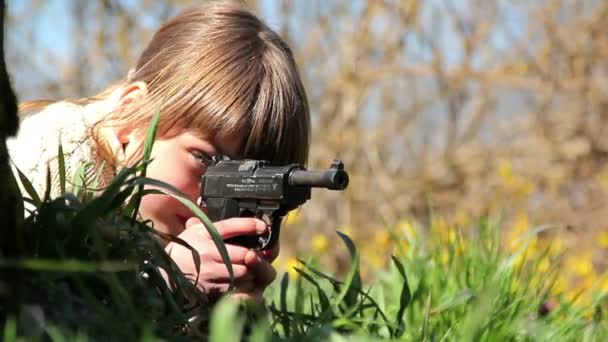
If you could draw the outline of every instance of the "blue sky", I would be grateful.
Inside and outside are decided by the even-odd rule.
[[[36,54],[31,54],[27,57],[39,71],[30,71],[33,75],[27,75],[28,71],[19,70],[29,83],[41,78],[37,72],[48,79],[57,77],[57,66],[45,59],[47,55],[52,55],[59,61],[70,62],[76,45],[73,41],[73,21],[66,17],[66,13],[71,13],[70,7],[80,0],[47,0],[40,2],[42,7],[36,16],[24,16],[29,22],[21,22],[17,19],[6,50],[18,47],[16,59],[32,50],[32,46],[26,46],[28,40],[22,40],[24,33],[21,27],[28,27],[36,41],[35,46],[46,50]],[[450,65],[458,64],[463,55],[460,45],[454,37],[454,32],[445,16],[435,22],[436,18],[430,13],[432,8],[445,7],[445,3],[451,3],[452,8],[465,14],[470,2],[466,0],[424,0],[426,5],[420,19],[440,44],[445,53],[445,64]],[[336,2],[325,2],[321,0],[294,0],[297,16],[288,19],[280,17],[281,0],[260,0],[260,16],[273,28],[278,29],[287,21],[297,43],[299,37],[304,37],[310,24],[307,18],[311,8],[334,6]],[[520,35],[525,31],[525,23],[527,19],[512,6],[507,6],[500,13],[511,34]],[[416,54],[408,57],[407,63],[428,63],[431,57],[428,48],[419,42],[417,35],[408,35],[408,48]],[[32,6],[32,1],[8,0],[8,12],[19,18],[23,18],[24,9]],[[490,37],[494,49],[510,49],[511,38],[507,38],[500,29]],[[365,0],[354,0],[349,3],[353,12],[357,12]],[[129,8],[134,8],[139,2],[135,0],[124,0],[120,3]],[[153,28],[159,24],[152,20],[148,23],[144,18],[143,23]],[[17,88],[22,88],[20,84],[25,80],[16,80]],[[29,92],[22,90],[24,95]]]
[[[80,0],[47,0],[42,2],[43,9],[35,19],[35,37],[39,45],[53,52],[53,54],[61,58],[69,58],[71,47],[68,39],[71,35],[72,28],[70,20],[62,20],[69,11],[68,7]],[[272,28],[278,28],[285,19],[280,17],[281,0],[260,0],[260,14]],[[526,18],[512,8],[505,8],[501,14],[506,18],[505,23],[509,26],[509,30],[516,35],[522,33]],[[446,46],[450,46],[453,33],[444,21],[437,24],[438,32],[442,32],[440,39]],[[31,5],[30,1],[9,0],[8,5],[10,13],[22,13],[24,8]],[[492,37],[493,42],[497,47],[509,45],[509,40],[503,35],[497,34]],[[458,0],[449,1],[456,10],[462,9],[468,1]],[[295,1],[295,6],[306,6],[321,4],[308,0]],[[451,53],[447,56],[454,60],[450,62],[456,62],[460,56],[458,49],[450,49]],[[440,7],[443,0],[425,0]],[[136,4],[131,0],[121,1],[126,7],[130,7],[129,3]],[[434,19],[427,15],[422,19],[429,23]],[[357,6],[358,1],[351,2],[353,8]],[[292,28],[297,26],[290,22]],[[151,27],[157,24],[151,22]]]
[[[43,47],[53,51],[56,55],[69,58],[70,45],[67,37],[70,37],[72,28],[70,20],[63,20],[65,14],[69,12],[68,8],[76,1],[81,0],[46,0],[41,3],[42,9],[39,15],[34,18],[35,22],[36,41]],[[261,14],[270,26],[279,27],[281,20],[279,16],[280,2],[276,0],[261,0]],[[31,5],[31,1],[21,0],[9,0],[7,6],[10,13],[21,13]],[[128,8],[130,3],[134,3],[132,0],[121,1]],[[149,24],[155,25],[153,22]]]
[[[11,25],[8,29],[5,45],[8,56],[7,61],[9,69],[13,73],[18,73],[20,77],[13,77],[13,83],[24,100],[45,96],[39,93],[37,84],[42,81],[59,77],[58,72],[58,66],[46,57],[50,55],[58,61],[64,61],[69,63],[77,47],[73,42],[73,21],[66,17],[66,13],[71,13],[70,7],[81,0],[52,0],[38,1],[40,6],[34,15],[27,12],[36,2],[24,0],[8,0],[7,5],[8,12],[13,18]],[[270,26],[277,28],[281,26],[280,10],[280,2],[276,0],[260,0],[261,14]],[[137,1],[129,0],[124,0],[120,2],[127,8],[132,8],[137,5]],[[156,27],[159,23],[143,18],[141,22],[152,29]],[[12,65],[12,63],[19,63],[25,59],[30,68],[26,69]],[[31,53],[34,46],[39,53]],[[30,38],[35,41],[32,45]]]

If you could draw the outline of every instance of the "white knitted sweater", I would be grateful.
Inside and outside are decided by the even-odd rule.
[[[86,178],[93,174],[94,144],[88,133],[91,123],[91,111],[99,109],[95,104],[85,105],[85,106],[67,102],[57,102],[46,107],[41,111],[24,118],[20,124],[20,129],[16,137],[7,140],[9,155],[14,165],[29,179],[41,199],[47,189],[47,173],[50,169],[51,183],[51,199],[60,195],[58,156],[59,142],[61,144],[64,155],[66,178],[66,190],[71,191],[75,174],[80,167],[89,164],[86,168]],[[19,181],[24,197],[30,197],[24,189],[23,185]],[[18,173],[14,176],[19,179]]]

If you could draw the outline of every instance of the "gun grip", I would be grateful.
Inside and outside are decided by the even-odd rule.
[[[240,208],[237,202],[231,199],[219,198],[210,198],[205,201],[209,219],[214,222],[234,217],[255,217],[255,214],[251,210]],[[271,217],[271,226],[270,233],[265,235],[245,235],[233,237],[225,240],[224,242],[230,244],[239,245],[254,250],[262,250],[270,248],[277,240],[280,227],[281,218],[277,218]],[[279,222],[278,223],[275,228],[275,222]]]
[[[226,240],[225,239],[225,243],[229,243],[238,245],[246,247],[253,250],[265,250],[270,249],[278,242],[280,234],[280,227],[282,219],[280,216],[271,216],[271,225],[268,234],[264,235],[245,235],[233,237]]]

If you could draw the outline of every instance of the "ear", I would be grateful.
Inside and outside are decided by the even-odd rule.
[[[116,127],[112,130],[114,130],[114,134],[118,142],[122,145],[123,145],[123,148],[126,148],[126,145],[130,144],[136,140],[136,134],[137,129],[128,124],[127,125]]]
[[[119,159],[127,160],[137,150],[139,135],[139,130],[128,123],[125,123],[124,125],[113,128],[113,134],[116,139],[117,146],[115,146],[116,151],[120,157]],[[115,95],[116,107],[120,109],[123,109],[130,105],[136,105],[136,103],[143,100],[148,94],[148,88],[145,82],[138,81],[136,82],[130,83],[117,91]]]
[[[136,154],[142,142],[141,130],[137,128],[127,124],[128,125],[113,128],[113,132],[116,139],[116,150],[118,159],[122,161],[129,161],[132,156]]]
[[[130,83],[119,90],[118,94],[118,107],[123,108],[132,103],[140,101],[144,99],[148,94],[148,87],[146,83],[141,81]]]

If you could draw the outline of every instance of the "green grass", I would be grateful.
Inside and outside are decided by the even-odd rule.
[[[365,341],[370,338],[415,341],[603,341],[608,337],[605,317],[606,297],[598,291],[591,304],[576,306],[551,292],[556,268],[544,272],[542,277],[532,285],[532,280],[538,273],[538,261],[530,260],[523,266],[514,262],[516,255],[505,255],[499,250],[497,240],[499,226],[487,219],[480,219],[470,230],[470,234],[451,243],[443,244],[433,240],[417,240],[405,256],[392,258],[391,266],[378,272],[377,280],[359,288],[357,271],[353,269],[342,282],[305,264],[298,271],[301,276],[292,282],[284,278],[269,291],[270,319],[274,334],[265,336],[269,339],[306,340],[333,339],[337,336],[355,336]],[[352,245],[347,241],[352,257],[352,267],[357,267],[357,253],[352,250]],[[558,301],[558,305],[548,313],[542,310],[551,301]],[[468,243],[467,248],[459,248],[462,242]],[[444,259],[443,253],[447,253],[449,257]],[[488,238],[495,242],[489,245]]]
[[[18,259],[0,258],[0,271],[17,271],[20,293],[2,295],[3,322],[2,335],[4,341],[69,340],[190,340],[239,341],[244,337],[253,341],[289,341],[298,340],[365,341],[382,339],[416,341],[602,341],[608,338],[605,315],[606,297],[603,293],[587,294],[593,298],[588,304],[576,305],[551,291],[558,266],[540,272],[537,258],[520,263],[526,249],[510,256],[499,249],[500,223],[482,217],[453,241],[444,241],[433,235],[433,227],[429,227],[430,237],[407,241],[409,248],[392,257],[388,267],[377,271],[374,282],[363,282],[359,267],[364,260],[351,238],[338,232],[343,246],[351,261],[350,271],[342,277],[318,268],[317,263],[301,261],[297,277],[282,274],[267,291],[265,306],[245,305],[226,298],[214,303],[197,291],[165,253],[157,236],[188,245],[178,239],[155,232],[147,223],[137,220],[136,214],[141,196],[161,192],[178,199],[195,211],[212,235],[225,260],[228,254],[213,225],[196,206],[170,186],[145,177],[145,167],[149,162],[149,152],[156,133],[151,128],[146,145],[146,152],[139,166],[122,170],[111,184],[101,191],[93,191],[98,184],[85,182],[80,178],[71,182],[73,192],[57,198],[30,193],[28,201],[38,208],[25,221],[21,231],[26,244],[24,254]],[[169,290],[157,267],[166,268],[176,288]],[[10,300],[21,308],[20,312],[5,312]],[[143,190],[147,183],[165,190]],[[542,309],[552,302],[557,304],[548,313]],[[64,176],[60,179],[62,189],[69,185]],[[28,183],[25,175],[19,174],[20,181]],[[63,169],[63,159],[59,158],[59,168]]]

